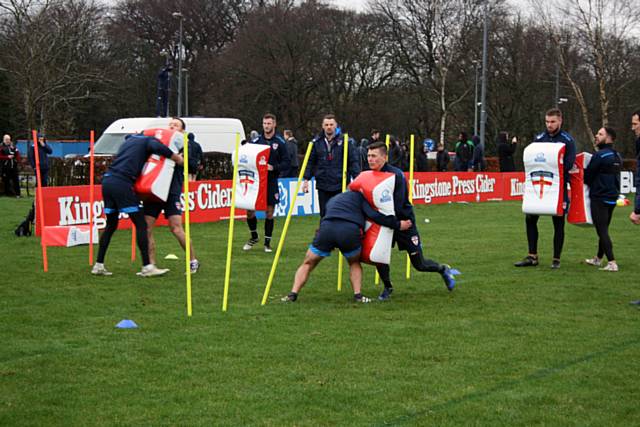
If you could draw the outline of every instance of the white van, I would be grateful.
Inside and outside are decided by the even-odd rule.
[[[237,134],[240,133],[240,140],[245,139],[244,129],[240,120],[227,118],[195,118],[188,117],[182,118],[186,125],[186,132],[195,134],[195,140],[201,145],[203,152],[212,152],[233,153]],[[126,135],[140,132],[146,129],[167,127],[171,118],[126,118],[117,120],[108,127],[96,142],[94,150],[96,155],[112,155],[116,154]]]

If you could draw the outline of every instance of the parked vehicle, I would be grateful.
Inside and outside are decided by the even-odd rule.
[[[236,134],[240,134],[240,139],[245,140],[245,134],[241,121],[237,119],[221,118],[187,117],[183,119],[186,125],[186,132],[195,134],[195,139],[201,146],[204,153],[213,152],[230,153],[234,151]],[[115,121],[108,127],[96,142],[95,151],[96,155],[112,155],[116,154],[126,135],[140,132],[146,129],[164,127],[168,126],[170,118],[124,118]]]

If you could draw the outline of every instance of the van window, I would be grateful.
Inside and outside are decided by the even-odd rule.
[[[94,150],[96,154],[117,154],[118,150],[124,141],[125,137],[128,134],[122,133],[117,134],[111,133],[103,133],[96,143]]]

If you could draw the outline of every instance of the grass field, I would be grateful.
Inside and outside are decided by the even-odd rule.
[[[91,277],[86,248],[49,248],[49,273],[42,273],[40,242],[35,238],[15,238],[12,233],[32,201],[0,198],[2,266],[0,270],[0,425],[273,425],[447,425],[558,425],[581,426],[640,425],[640,409],[640,310],[627,304],[640,296],[638,253],[640,230],[628,222],[629,207],[617,209],[611,228],[621,273],[604,273],[579,262],[595,253],[596,231],[568,225],[561,270],[551,271],[551,220],[541,218],[540,267],[516,270],[511,264],[526,254],[524,222],[519,203],[449,204],[415,208],[427,255],[464,272],[454,293],[447,292],[439,275],[414,272],[410,281],[404,280],[405,257],[395,252],[391,270],[396,292],[387,304],[353,305],[345,267],[343,292],[336,292],[337,255],[320,264],[296,304],[281,304],[278,299],[289,291],[294,273],[317,225],[317,217],[293,219],[268,306],[259,306],[273,256],[258,249],[241,253],[247,234],[245,223],[238,223],[228,313],[221,313],[227,222],[192,226],[192,234],[202,269],[193,278],[194,317],[187,319],[185,305],[184,254],[166,228],[157,231],[159,254],[175,253],[182,259],[159,263],[173,269],[166,277],[145,279],[134,276],[140,265],[129,261],[130,231],[115,234],[105,265],[115,273],[112,277]],[[381,287],[373,287],[373,270],[365,267],[365,295],[376,296]],[[113,325],[125,317],[138,323],[139,330],[116,330]],[[280,235],[284,220],[276,221],[276,236]]]

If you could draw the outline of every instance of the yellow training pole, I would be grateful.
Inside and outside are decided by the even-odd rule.
[[[344,146],[343,164],[342,173],[342,192],[346,191],[347,179],[348,155],[348,146],[349,142],[347,132],[344,135],[343,147]],[[342,289],[342,283],[343,261],[343,257],[339,253],[338,269],[337,290],[340,292]]]
[[[295,192],[291,200],[290,208],[288,210],[287,215],[283,229],[281,238],[280,238],[270,273],[261,304],[262,305],[266,304],[279,258],[283,246],[290,221],[300,188],[300,187],[308,161],[313,146],[313,142],[309,142],[308,146],[299,175],[296,186]]]
[[[409,178],[408,187],[409,185],[408,194],[410,203],[413,204],[413,193],[414,159],[414,135],[412,134],[410,138],[410,159]],[[406,261],[406,279],[410,279],[411,275],[411,264],[409,255],[407,252]]]
[[[187,305],[187,313],[190,318],[192,315],[192,294],[191,283],[190,260],[190,221],[189,200],[188,196],[189,190],[188,167],[188,136],[185,132],[183,139],[184,146],[183,149],[183,167],[184,181],[183,185],[184,199],[185,243],[185,253],[186,275]]]
[[[230,280],[231,262],[235,215],[236,185],[238,170],[239,157],[240,134],[236,132],[235,152],[234,165],[232,181],[232,196],[231,201],[229,230],[228,234],[227,253],[224,287],[222,311],[225,312],[227,311],[229,284]]]

